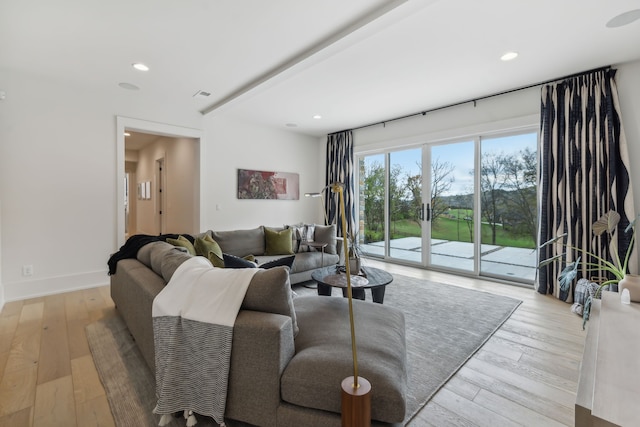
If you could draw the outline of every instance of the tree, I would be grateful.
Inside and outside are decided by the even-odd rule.
[[[431,165],[431,174],[432,178],[431,183],[431,221],[435,223],[438,217],[448,211],[449,206],[442,197],[450,191],[452,185],[455,180],[455,178],[451,175],[454,169],[454,165],[447,161],[441,162],[439,158],[436,158]]]
[[[455,178],[451,175],[454,169],[454,165],[449,162],[441,162],[438,157],[431,163],[431,189],[430,193],[431,213],[431,221],[435,222],[439,216],[448,211],[449,205],[443,197],[450,190]],[[407,190],[410,197],[410,202],[412,219],[421,226],[422,224],[421,218],[422,204],[422,173],[411,176],[406,175]],[[416,162],[419,170],[422,170],[421,162]]]
[[[365,211],[364,209],[365,223],[365,236],[366,242],[372,235],[372,233],[378,234],[384,230],[383,225],[384,218],[385,182],[385,167],[378,162],[374,162],[365,168],[364,179]],[[372,240],[379,240],[377,238]]]
[[[528,147],[515,154],[505,157],[504,162],[505,184],[504,182],[506,204],[508,213],[507,218],[517,234],[530,235],[532,244],[535,245],[537,228],[537,202],[536,198],[537,178],[536,172],[537,168],[537,153]]]
[[[500,198],[503,193],[503,188],[505,184],[505,170],[506,158],[502,153],[498,154],[489,152],[482,154],[481,165],[481,216],[489,225],[491,229],[491,244],[496,245],[497,228],[500,221]]]

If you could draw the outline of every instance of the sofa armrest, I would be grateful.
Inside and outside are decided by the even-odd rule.
[[[280,403],[280,380],[282,373],[295,353],[295,348],[291,318],[283,315],[245,310],[240,310],[234,325],[226,411],[225,415],[229,418],[261,426],[275,426],[277,409]]]

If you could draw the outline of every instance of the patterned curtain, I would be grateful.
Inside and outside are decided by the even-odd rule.
[[[621,120],[614,69],[603,69],[544,86],[541,93],[541,146],[539,163],[540,171],[540,244],[565,233],[564,244],[587,250],[605,259],[609,258],[607,247],[617,248],[619,254],[624,255],[630,243],[631,233],[625,233],[626,227],[634,216],[627,147]],[[561,244],[544,246],[539,252],[539,260],[542,261],[564,253],[564,262],[554,262],[540,269],[536,289],[540,293],[554,295],[565,302],[572,302],[574,289],[562,291],[557,283],[558,275],[567,264],[582,256],[578,277],[590,278],[601,274],[586,270],[584,255],[574,250],[566,250]],[[615,210],[622,216],[611,242],[606,235],[594,237],[591,225],[608,210]],[[630,262],[630,270],[635,271],[636,257],[633,253]]]
[[[326,170],[326,185],[338,182],[344,184],[344,193],[347,233],[349,234],[355,229],[354,214],[354,171],[353,138],[352,131],[349,130],[328,135],[327,139],[326,156],[327,161]],[[346,236],[342,229],[341,220],[338,215],[338,198],[333,195],[328,189],[328,193],[325,202],[325,210],[327,214],[327,219],[330,225],[336,220],[337,224],[338,236]]]

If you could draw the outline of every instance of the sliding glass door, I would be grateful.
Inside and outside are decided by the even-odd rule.
[[[481,136],[452,142],[427,144],[409,149],[388,151],[359,157],[359,218],[364,237],[363,251],[368,255],[420,266],[503,278],[532,283],[535,277],[537,210],[537,133],[533,130],[525,133],[485,137]]]
[[[430,203],[427,210],[426,220],[430,228],[430,240],[426,243],[429,250],[428,265],[470,272],[476,271],[475,228],[475,177],[474,173],[475,153],[475,142],[472,140],[426,147],[429,152],[429,173]]]

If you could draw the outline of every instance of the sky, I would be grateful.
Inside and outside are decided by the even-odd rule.
[[[471,140],[466,142],[450,143],[438,145],[424,145],[431,148],[432,164],[436,161],[449,163],[454,166],[453,175],[454,180],[449,191],[444,196],[473,193],[473,177],[470,172],[474,169],[474,142]],[[483,138],[481,144],[482,153],[510,154],[518,152],[527,147],[535,151],[537,144],[537,133],[528,133],[510,136],[491,138]],[[419,173],[419,165],[422,161],[421,157],[422,147],[391,152],[390,160],[392,165],[398,164],[406,171],[413,175]],[[384,154],[378,154],[364,157],[367,162],[374,160],[384,164]]]

